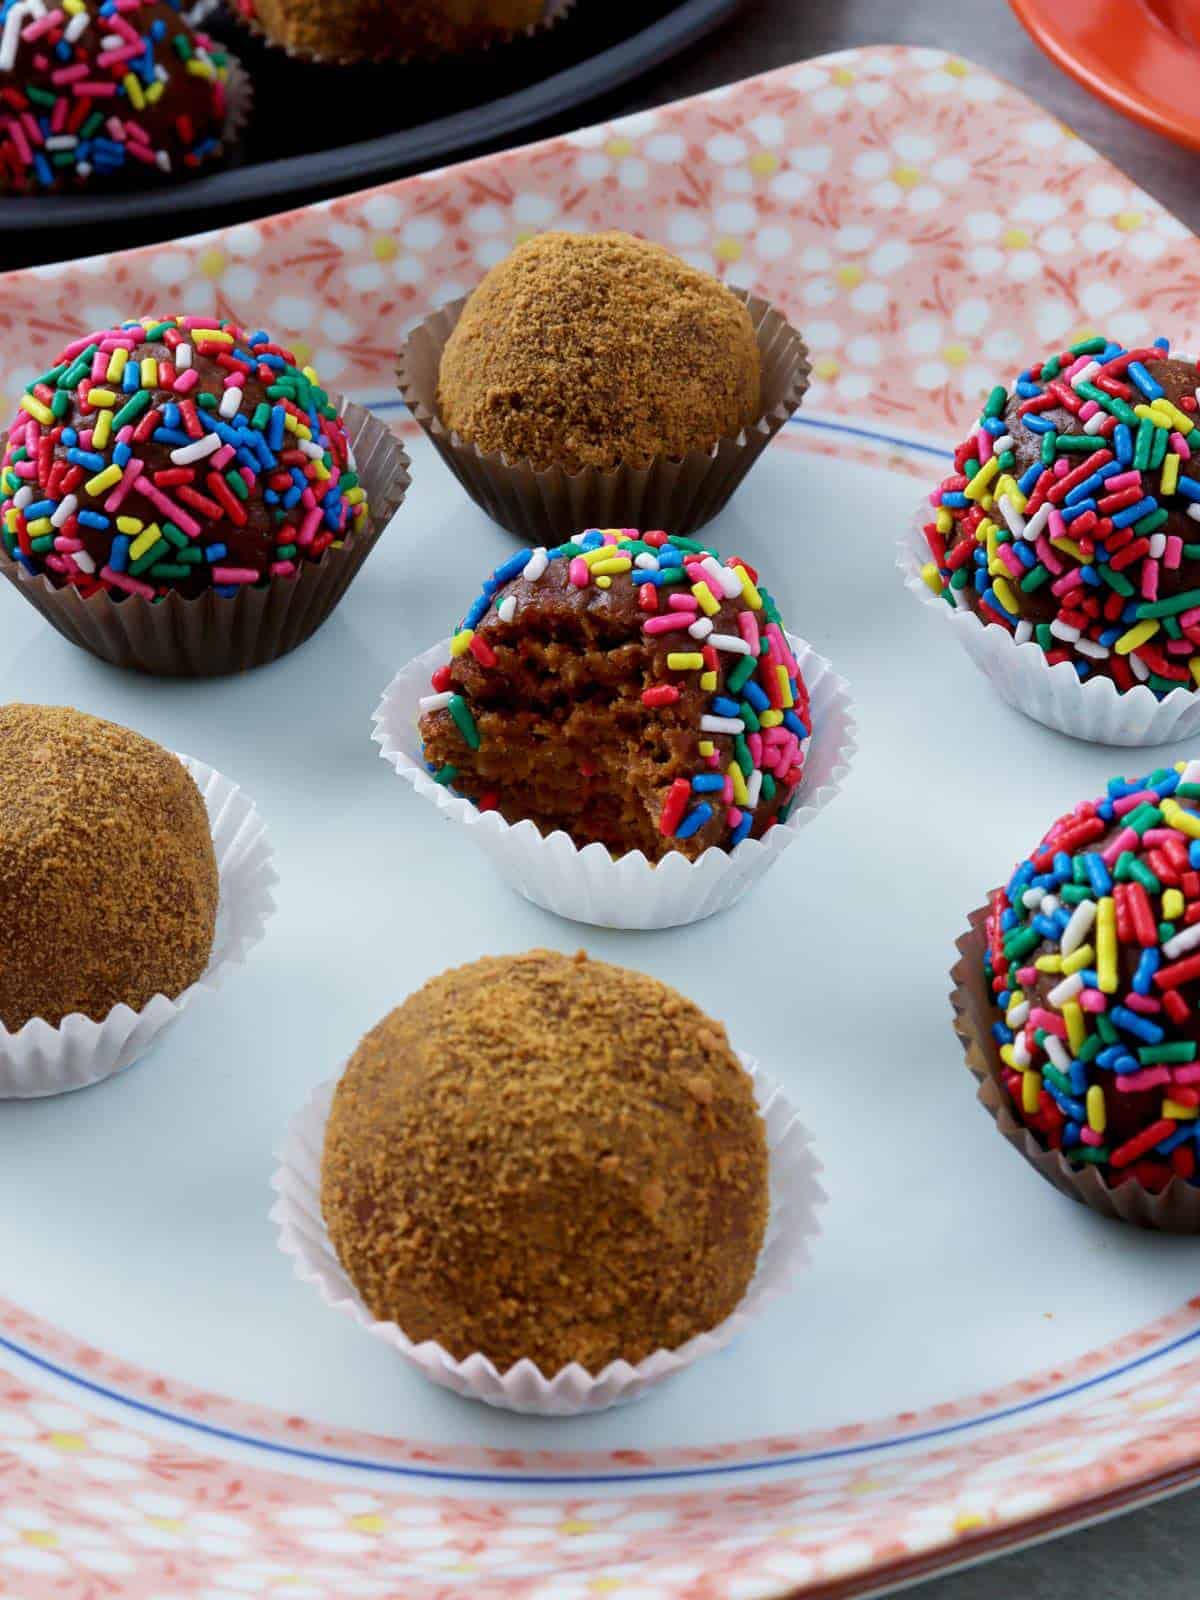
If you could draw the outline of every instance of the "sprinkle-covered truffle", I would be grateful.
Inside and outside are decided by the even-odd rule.
[[[1130,351],[1099,335],[1086,339],[1022,372],[1012,389],[995,386],[972,433],[955,452],[954,471],[930,498],[936,514],[925,530],[932,556],[923,574],[934,592],[1043,650],[1049,663],[1069,662],[1081,679],[1105,674],[1123,691],[1145,683],[1157,697],[1200,684],[1200,460],[1196,427],[1200,373],[1193,357],[1170,354],[1166,339]]]
[[[0,708],[0,1023],[14,1032],[35,1016],[55,1026],[74,1011],[101,1021],[118,1003],[139,1010],[158,992],[174,998],[203,974],[211,953],[218,900],[218,875],[205,803],[179,758],[131,730],[68,708],[10,704]]]
[[[193,173],[226,158],[226,90],[230,61],[222,46],[191,26],[183,0],[0,0],[0,194],[25,194],[118,184],[126,186]]]
[[[210,588],[229,596],[244,586],[289,579],[366,523],[367,507],[346,429],[312,367],[299,368],[293,356],[262,331],[249,332],[216,317],[183,316],[130,322],[75,339],[24,393],[0,460],[0,536],[6,553],[32,573],[44,573],[56,586],[152,600],[173,589],[191,596]]]
[[[651,862],[675,851],[694,858],[711,845],[729,849],[785,820],[802,777],[811,721],[807,690],[773,600],[746,561],[723,561],[705,545],[660,531],[592,530],[553,549],[523,549],[496,569],[463,620],[420,708],[420,727],[430,771],[485,810],[496,808],[512,823],[528,817],[546,833],[562,828],[580,845],[600,841],[617,855],[639,848]]]
[[[478,961],[433,979],[365,1036],[338,1085],[326,1129],[322,1166],[322,1212],[341,1263],[375,1318],[396,1322],[413,1341],[435,1340],[459,1360],[480,1351],[502,1370],[527,1357],[549,1377],[574,1360],[594,1374],[619,1357],[635,1363],[659,1348],[675,1348],[731,1315],[752,1279],[768,1215],[768,1154],[753,1087],[719,1023],[654,978],[607,964],[543,950]]]
[[[1002,1018],[993,1027],[1006,1087],[1018,1115],[1046,1147],[1060,1151],[1073,1165],[1094,1164],[1112,1184],[1133,1180],[1156,1192],[1176,1176],[1195,1182],[1200,1138],[1200,782],[1200,762],[1179,763],[1134,779],[1113,779],[1101,800],[1082,803],[1054,824],[1040,845],[994,896],[987,925],[986,973]]]
[[[723,437],[734,437],[760,414],[761,359],[747,306],[722,283],[658,246],[619,232],[585,235],[551,232],[537,235],[493,267],[468,300],[442,354],[437,399],[440,420],[469,444],[542,469],[644,467],[658,457],[675,458],[710,449]]]

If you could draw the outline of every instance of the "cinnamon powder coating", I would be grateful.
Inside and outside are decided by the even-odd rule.
[[[0,707],[0,1023],[13,1032],[35,1015],[54,1025],[75,1011],[100,1020],[119,1002],[139,1010],[159,991],[173,998],[201,976],[211,954],[218,898],[218,876],[205,804],[190,775],[174,755],[130,730],[68,708],[13,704]]]
[[[751,319],[744,305],[716,279],[684,263],[664,249],[619,232],[584,235],[549,232],[533,237],[490,271],[470,298],[442,354],[437,404],[443,422],[470,444],[543,469],[556,465],[573,472],[584,468],[645,467],[656,457],[677,458],[738,434],[760,411],[760,359]]]
[[[660,1347],[673,1348],[728,1317],[747,1290],[763,1240],[768,1212],[767,1149],[752,1086],[719,1025],[677,992],[646,976],[603,963],[538,950],[520,956],[486,958],[433,979],[365,1036],[339,1083],[327,1127],[322,1169],[322,1208],[338,1257],[375,1318],[396,1322],[414,1340],[435,1339],[459,1359],[480,1350],[502,1371],[527,1356],[548,1376],[575,1360],[593,1374],[617,1357],[636,1362]]]

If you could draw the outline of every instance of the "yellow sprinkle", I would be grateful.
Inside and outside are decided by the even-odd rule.
[[[5,525],[8,531],[15,532],[20,518],[20,514],[16,509],[11,509],[5,513]]]
[[[700,652],[669,652],[667,658],[667,667],[673,671],[679,671],[702,670],[704,666],[704,658]]]
[[[1172,494],[1176,490],[1180,469],[1181,459],[1175,452],[1170,452],[1164,458],[1160,483],[1161,493],[1165,495]]]
[[[759,593],[744,566],[733,568],[740,576],[742,583],[742,591],[743,597],[752,610],[762,609],[763,602]]]
[[[112,433],[114,412],[108,409],[101,411],[93,426],[92,448],[96,450],[102,450],[108,445]]]
[[[1040,1073],[1035,1070],[1025,1070],[1022,1075],[1022,1108],[1027,1113],[1035,1113],[1039,1110],[1042,1081]]]
[[[709,758],[715,753],[715,744],[710,740],[703,740],[699,742],[698,749],[699,753],[702,758]]]
[[[1005,1064],[1018,1071],[1022,1070],[1016,1061],[1011,1044],[1006,1044],[1000,1047],[1000,1055]]]
[[[699,682],[702,690],[715,693],[718,687],[718,683],[717,674],[712,671],[707,671],[701,675]]]
[[[122,81],[130,102],[135,110],[142,110],[145,106],[145,99],[140,81],[132,71],[125,75]]]
[[[596,563],[591,568],[593,575],[613,575],[630,571],[633,565],[632,560],[627,557],[613,557],[612,559]]]
[[[144,357],[140,364],[140,371],[141,387],[146,388],[153,388],[157,386],[158,372],[157,361],[151,357]]]
[[[206,344],[217,343],[233,345],[233,336],[221,329],[214,328],[201,328],[193,331],[193,340]],[[289,415],[289,419],[293,424],[297,420]],[[189,62],[189,67],[193,64]]]
[[[1027,503],[1027,499],[1020,489],[1015,479],[1010,474],[1005,474],[999,478],[995,487],[996,500],[1003,496],[1009,499],[1014,509],[1019,513],[1023,512]]]
[[[357,505],[364,501],[365,497],[365,490],[361,487],[355,487],[344,494],[343,499],[345,503],[352,506]]]
[[[1007,578],[996,576],[993,582],[993,588],[997,597],[1008,612],[1013,615],[1020,615],[1020,604]]]
[[[1155,401],[1155,407],[1169,422],[1172,427],[1186,437],[1195,427],[1195,421],[1165,397],[1161,397]]]
[[[588,550],[584,551],[580,557],[589,568],[601,562],[614,558],[614,551],[610,545],[601,545]]]
[[[777,664],[775,669],[781,697],[783,709],[791,709],[794,705],[794,697],[791,690],[787,669],[783,664]]]
[[[942,534],[949,533],[953,527],[953,515],[947,508],[938,508],[935,517],[935,526],[937,531]]]
[[[1162,916],[1164,920],[1173,921],[1182,916],[1185,909],[1185,901],[1181,892],[1174,888],[1169,888],[1164,891],[1162,899]]]
[[[1114,648],[1118,655],[1127,655],[1145,643],[1159,631],[1161,623],[1151,618],[1135,625],[1115,641]]]
[[[1077,1000],[1070,1000],[1064,1003],[1062,1011],[1068,1034],[1068,1043],[1073,1053],[1077,1053],[1086,1041],[1087,1031],[1082,1009]]]
[[[55,420],[53,412],[33,395],[25,393],[21,402],[21,408],[44,426],[51,426]]]
[[[986,548],[988,559],[989,574],[993,576],[1005,576],[1008,569],[998,556],[998,546],[997,531],[994,524],[989,523],[986,535]]]
[[[1196,1120],[1200,1108],[1181,1105],[1165,1097],[1162,1103],[1162,1116],[1182,1120]]]
[[[759,719],[761,726],[768,728],[781,725],[783,721],[783,711],[773,708],[759,713]]]
[[[113,351],[110,357],[105,379],[111,383],[120,383],[128,359],[128,351],[122,347]]]
[[[1062,974],[1069,976],[1088,967],[1093,959],[1094,953],[1091,945],[1083,945],[1062,960]]]
[[[311,464],[311,469],[315,478],[319,481],[323,481],[329,479],[331,475],[330,471],[321,460],[312,459]]]
[[[144,90],[144,94],[147,104],[152,105],[156,103],[161,98],[165,88],[164,84],[161,80],[157,80]]]
[[[84,0],[62,0],[63,8],[68,15],[76,15],[84,10]]]
[[[1161,809],[1164,821],[1171,827],[1191,838],[1200,839],[1200,816],[1186,811],[1173,798],[1166,798],[1161,803]]]
[[[215,75],[214,68],[211,62],[205,61],[196,57],[193,57],[186,62],[186,72],[191,75],[211,80]]]
[[[923,566],[921,570],[922,579],[930,590],[935,594],[940,594],[943,586],[940,572],[935,562],[931,561]]]
[[[1103,1133],[1106,1128],[1106,1103],[1103,1089],[1095,1083],[1087,1090],[1086,1103],[1088,1125],[1094,1132]]]
[[[88,403],[96,407],[112,407],[116,402],[117,396],[113,391],[99,387],[90,390],[88,396]]]
[[[111,464],[87,481],[84,486],[86,493],[94,497],[103,493],[110,487],[121,481],[122,475],[121,467]]]
[[[1053,546],[1071,555],[1074,559],[1082,564],[1088,564],[1088,560],[1077,542],[1067,537],[1058,537],[1050,541]]]
[[[131,560],[136,561],[160,541],[161,533],[157,524],[151,524],[136,538],[130,547],[129,554]]]
[[[977,542],[988,543],[996,531],[996,524],[985,516],[977,526],[976,533]],[[994,547],[989,544],[989,548]]]
[[[125,515],[116,517],[116,525],[119,532],[132,537],[141,533],[145,524],[139,519]]]
[[[315,368],[310,365],[302,368],[303,375],[314,385],[319,385],[320,381],[319,376]]]
[[[452,658],[460,657],[468,650],[474,634],[474,629],[464,629],[453,637],[450,644],[450,653]]]
[[[738,764],[734,761],[730,763],[727,773],[732,782],[734,800],[738,806],[744,806],[748,804],[749,798],[744,777]]]
[[[1049,973],[1061,973],[1063,957],[1057,954],[1045,954],[1035,959],[1035,969]]]
[[[611,587],[612,581],[612,577],[605,574],[601,574],[595,578],[596,586],[601,589],[607,589]]]
[[[1099,987],[1102,992],[1109,994],[1115,993],[1118,987],[1115,903],[1111,896],[1105,896],[1098,901],[1095,941]],[[1200,829],[1200,818],[1196,822]]]
[[[707,582],[698,582],[692,586],[691,592],[698,602],[702,611],[709,616],[716,614],[719,609],[719,604]]]
[[[39,537],[54,532],[54,526],[49,517],[41,517],[27,524],[27,532],[34,537]]]
[[[979,470],[963,490],[964,495],[969,499],[978,501],[983,495],[992,481],[998,474],[1000,469],[998,456],[993,455]]]
[[[1200,656],[1194,656],[1189,659],[1188,666],[1195,683],[1200,687]]]

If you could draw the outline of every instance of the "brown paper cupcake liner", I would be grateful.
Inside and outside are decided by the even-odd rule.
[[[408,457],[400,442],[383,421],[358,404],[337,399],[355,451],[357,469],[370,506],[370,526],[365,534],[350,534],[340,548],[330,547],[318,562],[303,565],[294,578],[277,579],[262,587],[244,587],[234,596],[220,596],[211,589],[191,599],[173,591],[153,602],[134,595],[117,600],[103,590],[84,599],[75,588],[57,588],[44,574],[31,574],[0,547],[0,572],[65,639],[109,663],[155,675],[178,677],[216,677],[241,672],[276,661],[308,640],[333,612],[404,498],[410,479]]]
[[[240,164],[244,156],[244,144],[246,131],[253,113],[254,97],[253,81],[240,60],[230,52],[228,58],[228,73],[225,85],[226,97],[226,112],[223,133],[226,160],[230,164]]]
[[[997,1014],[991,1004],[984,967],[988,905],[970,913],[969,930],[956,943],[961,956],[951,972],[955,1030],[964,1048],[967,1066],[979,1083],[977,1097],[1004,1137],[1043,1178],[1062,1193],[1102,1215],[1148,1229],[1180,1233],[1200,1233],[1200,1186],[1175,1177],[1161,1192],[1152,1193],[1132,1179],[1114,1188],[1095,1166],[1074,1167],[1060,1152],[1048,1150],[1015,1115],[1001,1076],[1001,1060],[990,1028]]]
[[[529,462],[510,462],[502,453],[485,453],[444,426],[436,409],[441,355],[466,303],[465,298],[449,304],[414,329],[398,361],[398,387],[412,414],[472,499],[498,523],[530,545],[552,545],[587,527],[661,528],[686,537],[717,517],[770,441],[801,404],[811,371],[804,339],[769,302],[746,291],[734,290],[750,312],[760,352],[764,403],[762,414],[735,437],[724,437],[709,451],[696,450],[679,459],[660,457],[644,468],[584,469],[573,474],[558,466],[538,471]]]
[[[272,52],[300,66],[354,68],[369,74],[372,69],[387,70],[413,62],[456,60],[477,60],[493,51],[526,39],[540,37],[556,26],[574,7],[576,0],[547,0],[543,16],[539,21],[508,38],[497,37],[493,40],[468,46],[464,50],[427,53],[411,49],[372,55],[356,50],[335,53],[310,51],[286,43],[274,37],[254,15],[245,14],[235,0],[227,0],[228,13],[236,23]]]

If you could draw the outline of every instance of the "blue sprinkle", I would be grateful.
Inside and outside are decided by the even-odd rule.
[[[110,524],[110,519],[106,516],[92,510],[80,510],[78,514],[78,521],[82,525],[100,530],[106,530]]]
[[[225,544],[215,543],[204,548],[205,558],[210,564],[214,564],[226,558],[228,554],[228,548]]]
[[[1200,501],[1200,482],[1190,477],[1181,475],[1177,482],[1178,492],[1187,499],[1191,501]]]
[[[755,711],[760,713],[770,707],[769,698],[756,681],[751,678],[744,684],[741,693]]]
[[[1095,895],[1102,898],[1111,892],[1112,880],[1106,864],[1098,854],[1088,852],[1082,856],[1090,885]]]
[[[1153,496],[1147,496],[1134,504],[1125,508],[1115,514],[1112,518],[1113,528],[1123,528],[1131,525],[1157,509],[1157,502]]]
[[[1134,361],[1129,363],[1127,371],[1129,377],[1148,400],[1154,400],[1164,396],[1165,391],[1159,383],[1151,376],[1145,366],[1140,361]]]
[[[1126,466],[1133,461],[1135,450],[1133,436],[1128,426],[1123,423],[1119,423],[1113,433],[1113,446],[1119,462]]]
[[[782,719],[783,725],[798,738],[803,739],[808,737],[808,730],[798,716],[791,710],[784,710]]]
[[[108,563],[114,572],[124,572],[128,564],[128,555],[130,540],[128,536],[119,534],[112,540]]]
[[[715,773],[698,775],[692,779],[692,789],[698,793],[715,793],[723,790],[725,781],[724,777]]]
[[[1023,426],[1030,431],[1037,434],[1056,433],[1056,428],[1055,424],[1033,413],[1029,413],[1020,419]],[[1041,463],[1039,463],[1039,476],[1041,468]]]
[[[1165,1035],[1164,1030],[1147,1018],[1143,1017],[1123,1006],[1118,1005],[1113,1007],[1110,1014],[1113,1024],[1124,1032],[1129,1033],[1149,1044],[1161,1043]]]
[[[1142,995],[1149,995],[1153,976],[1162,961],[1158,949],[1150,948],[1143,951],[1137,966],[1132,986],[1135,992]]]
[[[532,548],[526,548],[519,551],[495,570],[493,578],[498,586],[518,577],[534,554]]]
[[[691,837],[707,824],[714,815],[712,806],[706,802],[702,802],[684,819],[676,830],[675,837],[679,839],[686,839]]]
[[[740,706],[736,701],[726,696],[716,695],[713,699],[711,705],[712,711],[717,715],[729,717],[735,717],[740,715]]]

